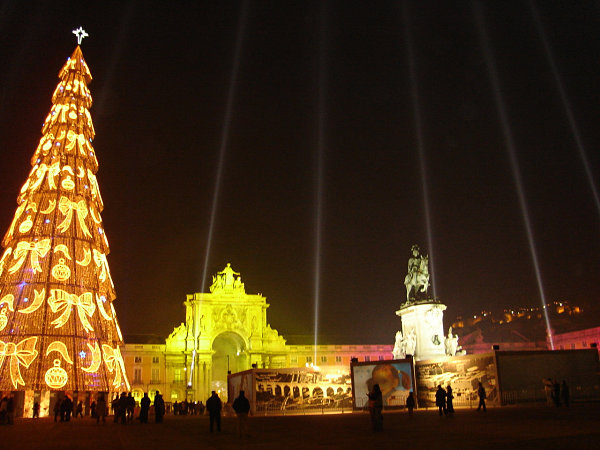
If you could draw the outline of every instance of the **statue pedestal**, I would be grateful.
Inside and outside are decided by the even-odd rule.
[[[443,317],[443,312],[446,308],[446,306],[432,299],[415,302],[410,302],[404,303],[396,313],[401,318],[402,324],[402,333],[405,338],[412,335],[416,338],[416,343],[413,357],[418,361],[436,358],[445,356]]]

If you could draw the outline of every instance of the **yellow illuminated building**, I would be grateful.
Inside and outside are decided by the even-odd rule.
[[[252,368],[290,368],[316,366],[324,373],[348,373],[351,359],[356,358],[362,361],[391,359],[393,345],[317,345],[288,345],[283,337],[269,325],[267,318],[268,304],[265,297],[259,294],[247,294],[239,274],[229,264],[214,276],[209,293],[196,293],[188,295],[184,303],[186,311],[185,322],[175,328],[164,343],[141,343],[128,342],[123,349],[124,360],[135,397],[149,391],[152,396],[157,389],[163,393],[166,401],[197,400],[207,400],[212,390],[219,391],[222,398],[226,398],[227,384],[227,371],[234,373]]]

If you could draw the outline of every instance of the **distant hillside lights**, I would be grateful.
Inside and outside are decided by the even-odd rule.
[[[481,311],[480,313],[464,318],[458,315],[452,325],[453,328],[461,328],[473,326],[484,320],[489,320],[495,324],[502,324],[509,323],[516,319],[532,320],[531,319],[539,320],[543,318],[543,310],[539,307],[533,307],[527,308],[522,307],[515,309],[504,309],[499,315],[489,311]],[[555,301],[545,306],[547,306],[551,312],[552,310],[559,315],[565,314],[570,316],[582,314],[584,309],[579,306],[572,306],[566,301]]]

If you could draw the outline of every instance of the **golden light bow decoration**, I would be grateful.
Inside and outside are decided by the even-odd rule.
[[[62,327],[69,319],[71,314],[72,306],[76,307],[82,325],[87,332],[95,331],[86,316],[92,317],[95,311],[96,307],[93,301],[93,296],[91,292],[87,292],[78,296],[77,294],[72,294],[60,289],[51,289],[51,295],[48,299],[48,303],[53,313],[60,312],[60,316],[50,323],[57,328]]]
[[[65,217],[63,221],[58,225],[57,229],[62,232],[65,232],[69,227],[72,221],[73,211],[76,211],[77,216],[81,229],[86,236],[91,237],[91,235],[85,222],[85,219],[88,214],[88,210],[85,201],[82,199],[77,202],[71,201],[63,195],[60,199],[58,208]]]
[[[104,253],[102,253],[95,249],[93,249],[93,258],[96,266],[100,268],[100,273],[98,277],[101,282],[105,282],[108,279],[114,288],[114,284],[111,277],[106,256]]]
[[[38,355],[38,351],[35,349],[38,337],[34,336],[25,339],[16,344],[12,342],[6,342],[0,341],[0,368],[4,362],[5,358],[10,358],[10,373],[12,383],[15,389],[18,389],[18,385],[25,385],[20,370],[21,365],[28,368]]]
[[[2,274],[4,270],[4,266],[6,261],[6,258],[12,254],[12,248],[10,247],[8,247],[5,251],[1,259],[0,260],[0,275]]]
[[[117,389],[121,387],[122,379],[123,377],[128,391],[130,388],[129,383],[126,377],[123,358],[120,351],[119,347],[113,348],[106,344],[102,344],[102,348],[104,357],[104,361],[106,365],[109,372],[111,373],[116,372],[113,381],[113,387]]]
[[[75,133],[73,130],[69,130],[66,137],[68,142],[65,148],[69,152],[73,150],[76,145],[82,155],[85,155],[86,151],[85,150],[86,140],[84,135]]]
[[[45,257],[50,249],[51,239],[45,239],[40,241],[34,242],[22,241],[18,243],[13,253],[13,259],[18,261],[7,271],[11,274],[14,274],[23,264],[29,252],[31,267],[36,272],[42,272],[39,260],[40,257]]]

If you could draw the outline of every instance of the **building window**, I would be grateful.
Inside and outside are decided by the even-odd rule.
[[[180,368],[176,368],[175,370],[174,368],[174,381],[176,382],[180,382],[182,381],[181,370]]]
[[[151,383],[159,383],[160,381],[160,369],[158,368],[152,368],[152,370],[151,375],[152,373],[151,379]]]
[[[152,356],[152,363],[154,364],[158,364],[159,362],[159,358],[158,356],[154,356],[153,358]]]
[[[135,356],[134,359],[134,363],[138,364],[142,363],[142,357],[140,356]]]
[[[336,356],[335,359],[336,363],[341,363],[342,361],[342,357],[340,356]]]
[[[327,356],[321,356],[321,363],[327,363]]]
[[[133,382],[137,384],[141,384],[142,382],[142,369],[139,367],[135,367],[134,370],[134,377]]]
[[[576,344],[575,343],[571,343],[570,345],[571,349],[575,349],[576,348]]]
[[[370,362],[371,358],[370,360],[370,356],[365,356],[365,362]]]
[[[297,364],[298,361],[297,356],[292,356],[290,359],[290,363],[293,364]]]
[[[384,360],[384,356],[383,355],[379,355],[378,359],[380,360],[378,361],[383,361]]]
[[[307,356],[306,358],[306,362],[308,363],[312,363],[312,356]]]
[[[587,343],[588,342],[584,341],[582,343],[583,348],[587,348]]]

